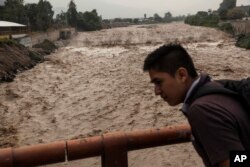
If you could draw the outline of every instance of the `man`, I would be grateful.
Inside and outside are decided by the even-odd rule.
[[[196,150],[202,158],[205,166],[210,166],[229,167],[229,152],[233,150],[250,150],[250,118],[239,101],[227,95],[219,94],[212,94],[193,99],[194,95],[198,92],[201,87],[205,85],[210,85],[215,87],[219,87],[223,86],[218,83],[211,81],[209,76],[205,74],[198,75],[195,69],[192,59],[185,49],[180,44],[170,44],[162,46],[149,54],[145,60],[143,70],[148,72],[152,83],[154,84],[155,94],[160,96],[171,106],[175,106],[183,102],[182,111],[188,119],[191,126],[193,137],[194,137],[193,144]]]

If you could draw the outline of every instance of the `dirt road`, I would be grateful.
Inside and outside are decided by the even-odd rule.
[[[55,53],[47,57],[45,62],[30,70],[20,73],[12,83],[5,83],[0,85],[0,143],[2,147],[11,146],[20,146],[97,135],[108,132],[122,130],[126,131],[186,123],[186,119],[179,110],[180,106],[174,107],[169,107],[158,97],[154,97],[153,88],[149,81],[148,75],[142,71],[143,62],[147,54],[164,43],[180,41],[192,56],[199,72],[207,72],[216,79],[224,78],[235,79],[249,76],[250,68],[250,51],[234,47],[234,40],[227,35],[217,30],[201,27],[194,27],[180,23],[172,23],[164,25],[154,25],[126,27],[78,34],[67,47],[61,48]],[[184,167],[203,166],[201,161],[190,143],[141,150],[129,153],[129,167],[151,167],[180,166]],[[89,159],[67,163],[51,165],[56,167],[63,166],[100,166],[100,158],[91,158]]]

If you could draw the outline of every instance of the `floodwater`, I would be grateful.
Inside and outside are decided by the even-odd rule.
[[[154,96],[153,87],[149,82],[148,74],[142,72],[142,66],[146,55],[163,44],[177,41],[183,44],[191,55],[199,72],[207,72],[215,79],[225,78],[230,79],[238,79],[249,76],[250,68],[250,51],[243,49],[234,46],[235,40],[225,33],[213,29],[202,27],[194,27],[180,23],[170,23],[172,24],[145,25],[111,29],[93,32],[84,32],[73,38],[68,46],[59,49],[54,53],[46,57],[46,61],[27,71],[20,73],[13,82],[0,84],[0,143],[3,147],[10,146],[20,146],[87,137],[115,131],[128,131],[151,128],[155,128],[186,123],[186,119],[178,109],[182,106],[170,107],[158,97]],[[153,167],[178,166],[185,167],[202,166],[202,162],[190,143],[187,143],[134,151],[129,153],[129,167],[136,167],[140,166],[147,167]],[[55,167],[68,166],[74,167],[79,166],[86,166],[95,167],[99,166],[102,160],[98,157],[52,165],[46,165]]]

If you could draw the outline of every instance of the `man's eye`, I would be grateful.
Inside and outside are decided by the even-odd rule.
[[[161,85],[162,81],[155,81],[155,85]]]

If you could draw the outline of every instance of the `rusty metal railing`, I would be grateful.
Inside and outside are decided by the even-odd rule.
[[[163,128],[145,130],[130,132],[121,132],[109,133],[99,136],[91,137],[83,139],[72,140],[66,141],[61,141],[53,143],[45,144],[41,144],[32,146],[28,146],[17,148],[12,148],[0,149],[0,167],[25,167],[36,166],[55,163],[69,161],[91,157],[100,156],[102,157],[102,167],[128,167],[128,158],[127,153],[129,151],[159,146],[181,143],[190,141],[191,132],[189,125],[179,125],[177,126],[171,126]]]

